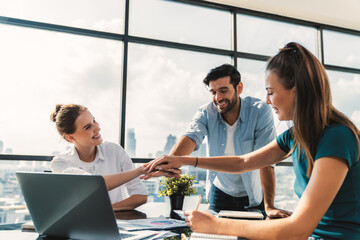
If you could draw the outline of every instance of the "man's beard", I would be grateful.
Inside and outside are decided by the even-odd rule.
[[[229,102],[227,107],[223,110],[220,110],[218,107],[218,110],[221,114],[226,113],[230,111],[235,107],[239,97],[238,96],[237,92],[236,90],[233,96]]]

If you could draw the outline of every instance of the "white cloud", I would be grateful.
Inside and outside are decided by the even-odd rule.
[[[127,112],[127,128],[135,128],[135,132],[137,141],[137,153],[143,156],[147,156],[149,152],[153,154],[158,150],[162,150],[165,145],[167,135],[171,134],[175,135],[179,138],[185,131],[199,106],[211,100],[210,96],[203,84],[202,80],[210,69],[225,62],[224,58],[214,58],[205,54],[178,51],[165,48],[153,47],[148,47],[141,45],[131,45],[129,49],[129,61],[127,103],[128,107]]]
[[[355,123],[358,128],[360,128],[360,110],[357,110],[353,112],[350,118],[351,118],[351,120]]]

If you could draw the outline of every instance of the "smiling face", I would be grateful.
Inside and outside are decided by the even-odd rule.
[[[275,72],[269,71],[266,74],[265,86],[267,92],[266,103],[271,105],[278,117],[279,121],[286,120],[293,120],[292,116],[295,97],[295,87],[291,88],[292,89],[287,89],[280,83],[278,75]]]
[[[76,147],[80,147],[85,148],[97,146],[101,144],[103,140],[101,136],[100,131],[101,130],[99,125],[95,120],[95,119],[92,115],[88,110],[83,110],[80,114],[76,119],[74,125],[75,123],[75,127],[76,131],[72,134],[68,134],[65,136],[70,142],[74,143]]]
[[[213,81],[209,81],[209,91],[210,91],[212,95],[212,99],[219,112],[219,113],[224,114],[231,112],[235,107],[240,105],[239,95],[242,91],[242,86],[243,86],[241,82],[237,85],[236,89],[236,91],[234,87],[230,82],[230,76],[226,76]]]

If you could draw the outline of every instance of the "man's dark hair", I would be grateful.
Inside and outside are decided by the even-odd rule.
[[[222,65],[217,67],[210,70],[206,77],[202,82],[208,86],[209,86],[209,82],[212,81],[216,80],[223,77],[229,76],[230,78],[230,82],[234,87],[235,90],[236,88],[236,87],[239,83],[241,80],[241,75],[239,71],[233,66],[229,64],[224,64]]]

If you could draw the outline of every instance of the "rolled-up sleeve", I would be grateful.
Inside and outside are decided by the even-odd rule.
[[[188,129],[184,135],[195,141],[196,145],[195,149],[193,150],[198,150],[204,138],[207,134],[208,131],[207,124],[206,110],[204,108],[200,108],[193,118]]]

